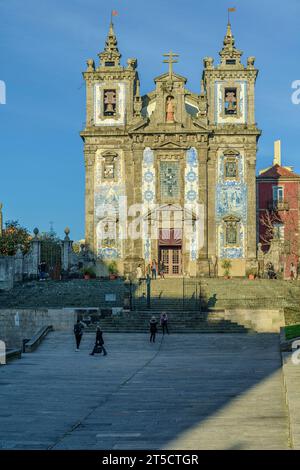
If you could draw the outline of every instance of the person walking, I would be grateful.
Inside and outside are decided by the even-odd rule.
[[[152,263],[151,267],[152,275],[152,279],[155,279],[156,281],[157,273],[157,265],[156,260],[153,260]]]
[[[76,324],[74,326],[74,332],[76,344],[76,352],[78,352],[80,347],[80,344],[82,339],[83,333],[83,329],[85,325],[83,322],[78,319]]]
[[[151,263],[148,263],[146,269],[146,277],[150,277],[151,275]]]
[[[293,264],[295,263],[291,263],[290,268],[290,279],[292,280],[296,280],[297,278],[297,269],[295,265]]]
[[[168,323],[168,317],[166,312],[162,312],[160,319],[160,324],[161,326],[163,331],[163,335],[165,334],[165,330],[169,336]]]
[[[155,339],[157,331],[157,321],[155,316],[152,316],[151,320],[150,321],[150,342],[151,342],[155,343]]]
[[[100,353],[103,352],[103,355],[106,356],[107,354],[107,352],[104,346],[103,334],[101,330],[100,326],[97,326],[96,333],[96,337],[95,344],[93,350],[90,354],[91,355],[93,355],[98,352]]]
[[[142,281],[143,274],[142,270],[141,265],[138,265],[138,266],[136,270],[136,275],[138,283],[141,284],[141,279]]]
[[[159,266],[159,271],[160,277],[161,279],[165,279],[164,272],[165,274],[165,265],[163,260],[161,260]]]

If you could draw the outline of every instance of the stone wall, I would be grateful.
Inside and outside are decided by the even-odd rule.
[[[225,311],[222,315],[224,319],[234,322],[249,328],[254,331],[261,333],[280,333],[280,328],[285,325],[284,313],[283,309],[266,310],[258,309],[257,310],[251,309],[225,309]]]
[[[30,339],[38,329],[44,326],[51,325],[53,326],[54,330],[66,330],[72,332],[77,314],[75,314],[74,309],[69,309],[4,309],[0,310],[0,340],[4,341],[8,348],[22,346],[22,340],[26,338]]]
[[[11,289],[13,287],[14,281],[14,257],[2,256],[0,256],[0,289],[7,290]]]
[[[31,246],[29,252],[24,255],[20,245],[14,256],[0,256],[0,290],[8,290],[12,289],[15,283],[39,278],[39,266],[42,261],[46,261],[41,259],[41,246],[42,242],[37,227],[34,231],[34,235],[31,241]],[[73,242],[69,237],[70,230],[66,227],[65,231],[66,237],[60,242],[61,252],[61,275],[67,278],[77,277],[82,277],[82,268],[90,267],[96,271],[98,276],[104,276],[108,274],[107,269],[103,266],[97,267],[94,256],[85,245],[82,245],[78,254],[73,251]]]

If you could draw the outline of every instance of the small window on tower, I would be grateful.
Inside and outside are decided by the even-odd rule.
[[[104,99],[103,97],[104,105],[104,116],[112,116],[116,115],[116,109],[117,103],[116,94],[116,90],[104,90]]]
[[[107,62],[105,62],[105,66],[106,66],[110,67],[115,66],[115,62],[109,61]]]
[[[238,226],[237,222],[233,221],[229,221],[231,222],[226,222],[225,233],[225,242],[226,246],[236,246],[238,243]]]
[[[225,115],[236,115],[237,113],[237,88],[225,88],[225,92],[224,107]]]
[[[234,59],[227,59],[226,61],[226,65],[235,65],[236,64],[236,60]]]
[[[237,161],[234,159],[227,159],[225,162],[225,178],[228,179],[236,179],[237,177]]]

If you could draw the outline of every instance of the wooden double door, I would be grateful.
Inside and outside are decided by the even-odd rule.
[[[160,250],[160,260],[164,262],[165,270],[166,271],[164,271],[166,275],[181,275],[182,273],[182,256],[181,247],[161,247]]]

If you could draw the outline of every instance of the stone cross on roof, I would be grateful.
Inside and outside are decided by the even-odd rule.
[[[178,60],[174,60],[175,57],[179,57],[179,54],[176,54],[171,51],[169,53],[165,54],[163,54],[164,57],[168,57],[169,58],[165,60],[162,62],[170,64],[169,65],[169,74],[170,78],[172,77],[173,69],[173,65],[174,63],[178,63]]]

